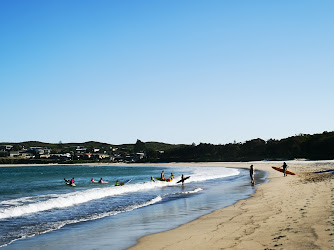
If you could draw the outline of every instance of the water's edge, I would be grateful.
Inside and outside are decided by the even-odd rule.
[[[224,209],[228,207],[232,206],[238,202],[244,200],[249,199],[253,196],[252,195],[256,193],[257,189],[256,187],[258,186],[269,182],[268,175],[270,174],[266,171],[260,170],[256,170],[255,181],[256,185],[254,187],[254,192],[253,192],[246,197],[242,199],[237,200],[231,204],[223,207],[222,208],[218,208],[214,210],[199,216],[198,217],[187,222],[174,227],[169,229],[141,236],[142,237],[137,238],[136,243],[125,249],[130,249],[138,244],[140,240],[141,239],[147,236],[173,230],[185,224],[187,224],[197,220],[204,216],[206,216],[214,212],[215,211]],[[244,170],[247,168],[235,168]]]
[[[170,218],[174,216],[173,211],[173,201],[167,204],[167,207],[171,207],[167,214],[161,217],[161,224],[151,221],[150,227],[143,230],[143,224],[133,225],[131,219],[135,220],[141,217],[143,221],[150,219],[155,212],[155,207],[163,206],[163,204],[158,204],[141,209],[134,210],[129,213],[118,214],[117,218],[113,216],[96,221],[82,222],[66,226],[58,230],[28,238],[16,240],[3,248],[10,249],[16,249],[20,248],[31,249],[59,249],[59,247],[65,247],[68,249],[95,249],[127,249],[132,246],[136,245],[139,239],[145,236],[166,231],[172,230],[184,224],[188,223],[212,212],[232,205],[241,200],[249,198],[256,192],[256,187],[269,181],[267,178],[269,172],[257,170],[255,177],[256,181],[256,186],[250,189],[253,190],[244,195],[238,195],[237,192],[227,198],[230,202],[207,210],[203,210],[193,216],[182,214],[180,218],[169,225]],[[233,184],[236,189],[249,189],[250,185],[249,180],[248,170],[244,168],[235,168],[245,173],[241,180]],[[222,191],[220,185],[211,190],[211,194],[207,194],[207,196],[220,195]],[[118,229],[117,224],[130,225],[129,227],[120,229],[121,233],[117,233]],[[192,207],[191,200],[184,199],[184,206]],[[111,240],[119,240],[120,244],[111,245]]]

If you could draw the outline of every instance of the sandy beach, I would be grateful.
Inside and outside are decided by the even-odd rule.
[[[334,161],[287,161],[288,169],[297,175],[284,177],[282,173],[270,168],[274,166],[281,166],[283,162],[264,162],[251,162],[233,163],[229,162],[209,163],[179,163],[153,164],[134,164],[146,166],[210,166],[240,168],[248,169],[252,163],[255,167],[255,177],[257,170],[263,170],[268,172],[268,183],[256,186],[256,191],[250,198],[239,201],[233,205],[213,212],[181,226],[171,230],[146,236],[139,239],[138,243],[129,249],[267,249],[334,249],[334,173]],[[77,165],[108,165],[127,166],[130,164],[101,164],[91,163]],[[28,165],[0,165],[0,167],[23,167]]]
[[[255,169],[269,171],[268,183],[258,186],[256,192],[251,198],[240,201],[233,205],[206,215],[172,230],[146,236],[140,239],[137,245],[130,249],[334,249],[334,174],[330,172],[313,173],[319,171],[334,170],[334,161],[288,161],[289,170],[297,174],[283,177],[283,173],[273,170],[270,166],[280,166],[283,162],[218,163],[192,163],[188,165],[222,166],[248,168],[253,163]]]

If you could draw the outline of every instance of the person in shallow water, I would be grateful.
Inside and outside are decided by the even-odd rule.
[[[250,176],[252,185],[256,184],[255,183],[254,174],[254,167],[252,164],[250,167]]]
[[[161,178],[160,178],[163,182],[165,180],[164,173],[164,169],[161,174]]]
[[[173,173],[171,173],[170,180],[172,181],[174,177]]]
[[[183,174],[182,173],[181,180],[182,185],[184,185],[185,178]]]

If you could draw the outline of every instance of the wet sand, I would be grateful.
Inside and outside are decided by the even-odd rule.
[[[265,249],[334,249],[334,174],[330,170],[334,170],[334,161],[287,161],[290,171],[295,172],[296,176],[283,177],[283,173],[273,170],[270,166],[281,166],[283,162],[218,163],[188,163],[183,165],[196,166],[200,165],[213,166],[243,167],[248,168],[252,164],[259,170],[269,171],[268,183],[258,186],[256,192],[251,198],[240,201],[233,205],[206,215],[172,230],[146,236],[140,239],[137,245],[130,249]],[[321,173],[313,173],[318,171],[328,171]],[[180,163],[174,165],[181,165]]]

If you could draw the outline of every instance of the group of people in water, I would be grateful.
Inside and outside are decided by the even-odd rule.
[[[164,177],[165,172],[164,169],[161,173],[160,178],[156,178],[161,181],[165,181],[169,182],[173,180],[174,178],[174,176],[172,172],[170,176],[170,177],[166,179],[165,175]],[[181,182],[183,186],[185,180],[189,178],[190,177],[184,177],[184,176],[182,173],[181,180],[176,183],[180,183]],[[151,176],[151,182],[155,182],[155,180],[153,176]]]
[[[109,183],[102,180],[104,179],[102,178],[101,177],[99,181],[95,181],[93,177],[91,180],[91,183]]]
[[[73,176],[71,180],[69,180],[65,178],[64,179],[65,182],[70,185],[73,185],[75,181]]]
[[[175,178],[174,177],[173,173],[171,173],[170,178],[166,179],[164,175],[165,171],[164,173],[164,170],[163,170],[160,176],[160,179],[158,180],[163,181],[171,181]],[[155,182],[155,180],[153,176],[151,176],[151,181]]]
[[[254,167],[252,164],[250,167],[250,172],[251,184],[254,185],[255,185],[255,179],[254,174],[255,172]],[[287,175],[286,173],[288,166],[285,161],[282,166],[284,177],[288,176]]]
[[[254,185],[255,185],[255,170],[253,165],[251,165],[250,168],[250,174],[251,184]],[[160,178],[157,178],[161,181],[172,181],[174,178],[173,172],[167,180],[165,176],[164,177],[165,172],[164,169],[161,173]],[[285,161],[282,166],[284,177],[288,176],[287,175],[286,173],[288,166]],[[68,180],[64,178],[64,181],[69,185],[74,185],[75,183],[74,177],[73,176],[71,180]],[[93,177],[91,180],[91,183],[109,183],[103,180],[101,177],[99,181],[95,181]],[[181,180],[176,183],[182,183],[182,185],[184,185],[184,181],[190,177],[184,177],[184,175],[182,173]],[[120,182],[119,181],[118,179],[115,183],[115,186],[121,186],[125,184]],[[150,177],[151,182],[155,182],[155,180],[153,176]]]
[[[64,181],[67,182],[65,183],[69,185],[73,185],[75,184],[75,180],[73,176],[71,180],[69,180],[65,178],[64,177]],[[104,181],[102,177],[101,177],[99,181],[94,180],[94,178],[91,179],[91,183],[109,183],[106,181]],[[121,183],[117,180],[115,184],[115,186],[118,186],[122,184],[123,183]]]
[[[166,177],[164,175],[164,169],[161,174],[160,178],[156,178],[159,179],[161,181],[167,181],[169,182],[173,180],[174,178],[174,176],[172,172],[170,176],[170,177],[166,179]],[[74,185],[75,183],[74,177],[70,180],[67,180],[65,177],[64,180],[68,185]],[[104,181],[102,177],[101,177],[99,181],[94,180],[94,178],[91,179],[91,183],[109,183],[105,181]],[[185,180],[190,177],[184,177],[184,176],[182,173],[181,180],[177,183],[181,182],[183,186]],[[122,186],[126,183],[121,182],[120,183],[118,179],[115,183],[115,186]],[[152,175],[151,178],[151,182],[155,182],[155,179]]]

